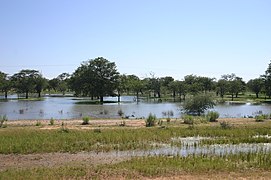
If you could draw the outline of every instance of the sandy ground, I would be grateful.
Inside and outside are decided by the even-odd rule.
[[[70,129],[91,129],[99,127],[99,128],[114,127],[120,126],[123,122],[125,122],[125,126],[128,127],[144,127],[145,125],[145,120],[141,119],[106,119],[90,120],[88,125],[83,126],[81,125],[83,121],[81,120],[75,119],[73,120],[54,120],[54,125],[52,126],[48,124],[50,124],[50,120],[10,120],[5,123],[9,126],[35,126],[39,121],[41,124],[41,129],[56,129],[60,128],[63,123],[66,126]],[[216,125],[219,123],[224,121],[234,125],[256,124],[255,119],[253,118],[220,118],[219,117],[218,122],[212,123],[207,124],[210,125]],[[171,119],[172,124],[173,126],[175,122],[177,126],[182,123],[182,119],[173,119],[175,118]],[[166,122],[166,119],[161,119],[165,122]]]

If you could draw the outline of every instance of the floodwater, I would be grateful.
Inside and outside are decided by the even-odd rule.
[[[201,145],[200,142],[205,139],[213,139],[209,137],[186,137],[184,138],[176,138],[171,140],[175,142],[178,141],[180,146],[173,146],[169,144],[154,144],[154,146],[160,146],[149,150],[122,151],[115,151],[111,152],[113,156],[180,156],[185,157],[191,155],[214,155],[223,156],[231,154],[248,153],[266,153],[271,152],[271,143],[251,143],[229,144],[217,144],[205,145]]]
[[[7,115],[9,120],[30,119],[48,119],[52,118],[57,119],[71,119],[80,118],[84,116],[88,116],[100,118],[115,118],[119,117],[118,112],[120,110],[127,116],[137,118],[147,117],[150,113],[154,114],[159,118],[164,117],[162,112],[172,111],[173,115],[172,118],[177,118],[181,116],[181,103],[165,102],[161,103],[155,102],[150,102],[142,101],[138,103],[134,101],[136,97],[132,96],[123,96],[121,99],[122,103],[110,103],[102,105],[76,104],[76,102],[83,101],[77,98],[69,97],[47,97],[42,101],[13,100],[5,101],[0,101],[0,115]],[[227,103],[223,104],[219,104],[212,109],[220,113],[220,117],[235,117],[254,116],[259,113],[270,114],[271,110],[271,105],[265,104],[258,105],[254,105],[249,103],[245,104],[232,104]],[[103,100],[107,101],[110,100],[117,101],[117,97],[108,97]]]

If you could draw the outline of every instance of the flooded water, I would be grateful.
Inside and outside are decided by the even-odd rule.
[[[118,112],[120,110],[124,111],[125,116],[128,116],[137,118],[146,117],[150,113],[155,114],[159,118],[164,117],[162,112],[170,111],[174,112],[172,118],[177,118],[181,116],[181,103],[168,103],[146,102],[143,101],[138,103],[134,102],[135,96],[122,96],[121,99],[122,103],[110,103],[102,105],[98,105],[76,104],[78,102],[83,101],[72,97],[47,97],[42,101],[17,101],[19,100],[0,101],[0,115],[7,115],[9,120],[28,119],[48,119],[52,118],[59,119],[69,119],[80,118],[83,116],[87,116],[103,118],[115,118],[119,117]],[[220,112],[220,117],[232,117],[255,116],[258,112],[270,114],[271,110],[271,106],[266,104],[258,105],[248,104],[250,103],[244,104],[234,105],[227,103],[215,106],[213,110]],[[117,98],[108,97],[104,99],[105,101],[110,100],[117,101]]]
[[[200,145],[200,142],[205,139],[213,139],[208,137],[187,137],[183,138],[176,138],[171,140],[180,142],[179,146],[173,146],[169,144],[160,144],[158,148],[154,148],[150,150],[146,150],[124,151],[115,151],[110,153],[115,156],[180,156],[185,157],[189,155],[214,155],[223,156],[231,154],[246,153],[258,153],[262,152],[265,153],[271,152],[271,143],[251,143],[229,144],[220,144],[204,145]],[[154,146],[158,146],[158,144],[154,144]]]

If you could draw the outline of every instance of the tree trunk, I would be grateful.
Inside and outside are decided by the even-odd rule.
[[[38,92],[38,96],[40,99],[41,95],[41,92]]]
[[[104,102],[104,98],[102,94],[100,97],[100,102],[103,103]]]
[[[139,92],[137,90],[136,95],[136,100],[138,104],[139,101]]]
[[[120,103],[120,94],[118,94],[118,103]]]
[[[8,91],[5,91],[5,99],[7,99]]]
[[[28,99],[28,92],[27,90],[25,98]]]
[[[234,95],[233,93],[232,96],[232,100],[233,102]]]
[[[259,98],[259,93],[256,93],[256,98]]]
[[[175,99],[176,97],[176,91],[173,91],[173,96],[174,102],[177,100]]]

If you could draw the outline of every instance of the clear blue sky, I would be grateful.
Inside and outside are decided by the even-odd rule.
[[[147,77],[151,71],[157,76],[171,76],[177,79],[181,79],[186,75],[191,74],[219,78],[224,74],[234,73],[246,80],[257,77],[265,71],[271,59],[271,0],[265,0],[94,0],[0,0],[0,70],[11,75],[22,69],[35,69],[41,71],[45,77],[52,78],[64,72],[72,73],[83,61],[101,56],[115,62],[120,73],[135,74],[141,77]]]

